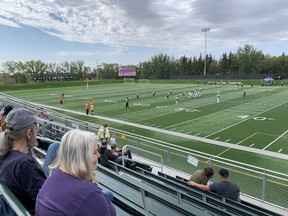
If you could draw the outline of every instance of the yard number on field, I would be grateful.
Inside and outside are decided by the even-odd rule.
[[[253,120],[261,121],[268,120],[273,120],[275,119],[268,118],[261,116],[256,116],[258,117],[254,117]],[[250,118],[249,117],[249,115],[239,115],[241,116],[236,116],[242,119]]]

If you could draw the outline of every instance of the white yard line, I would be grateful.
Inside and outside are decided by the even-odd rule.
[[[241,121],[231,125],[227,127],[213,133],[206,136],[204,137],[206,138],[213,135],[228,129],[237,125],[253,118],[259,115],[261,115],[261,114],[269,111],[275,109],[275,108],[280,106],[288,102],[286,101],[278,105],[263,111],[250,117],[245,119]]]
[[[171,125],[168,126],[163,128],[164,129],[169,129],[169,128],[177,126],[183,124],[193,121],[197,119],[199,119],[203,117],[203,116],[201,116],[190,120],[184,121],[183,122]],[[235,107],[229,107],[231,108],[224,109],[217,112],[209,113],[211,114],[205,115],[205,118],[206,117],[210,115],[213,115],[211,116],[216,115],[214,114],[220,112],[231,109],[235,109]],[[249,104],[254,103],[259,100],[263,100],[265,97],[264,98],[260,98],[254,101],[252,101],[248,103],[244,104],[246,105]],[[233,124],[231,127],[234,126]],[[279,92],[282,93],[284,92]],[[243,105],[242,103],[241,106]],[[213,135],[212,133],[211,135]],[[210,136],[209,134],[208,136]]]
[[[274,140],[266,146],[262,149],[265,150],[266,149],[278,140],[285,135],[288,131],[288,130],[286,131]]]
[[[241,141],[237,143],[237,145],[245,141],[246,140],[247,140],[257,134],[257,132],[247,137]]]

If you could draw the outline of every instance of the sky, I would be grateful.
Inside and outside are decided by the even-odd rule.
[[[46,62],[61,63],[65,61],[72,61],[83,60],[87,66],[94,67],[103,63],[117,63],[122,65],[137,64],[149,60],[154,56],[162,53],[178,59],[182,56],[190,57],[204,55],[206,42],[206,52],[218,60],[224,52],[230,52],[236,53],[238,48],[247,44],[251,44],[254,48],[272,56],[280,56],[283,52],[288,55],[288,0],[283,0],[0,0],[0,65],[7,61],[19,61],[40,60]],[[204,28],[211,28],[207,33],[200,31]]]

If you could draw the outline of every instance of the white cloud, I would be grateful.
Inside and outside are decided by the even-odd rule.
[[[100,0],[0,0],[0,24],[14,27],[27,26],[36,28],[67,41],[95,44],[99,43],[114,47],[121,51],[126,46],[137,46],[188,51],[195,51],[203,49],[204,34],[200,30],[204,27],[210,27],[211,31],[207,34],[210,49],[214,49],[235,46],[240,46],[244,43],[260,43],[282,41],[287,41],[288,30],[287,26],[288,14],[288,0],[241,0],[216,0]]]
[[[21,27],[16,23],[15,22],[10,20],[4,19],[0,17],[0,25],[4,25],[16,28],[17,28]]]

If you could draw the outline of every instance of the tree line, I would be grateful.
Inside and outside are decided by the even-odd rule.
[[[55,63],[46,63],[40,60],[31,60],[24,62],[7,61],[2,64],[2,77],[5,83],[11,82],[20,83],[25,83],[29,81],[46,80],[50,81],[59,80],[64,80],[68,77],[74,80],[89,79],[119,79],[117,70],[120,66],[117,62],[112,64],[104,63],[93,68],[86,66],[84,61],[64,62],[59,64]],[[288,73],[288,57],[284,53],[280,56],[271,56],[255,49],[252,45],[247,44],[243,47],[239,47],[236,53],[223,53],[219,60],[214,59],[211,53],[206,56],[206,74],[269,74],[274,75]],[[195,75],[203,75],[205,58],[201,55],[198,57],[189,57],[183,56],[177,59],[166,54],[159,54],[152,57],[148,61],[141,62],[137,65],[127,65],[122,67],[137,67],[137,74],[136,78],[147,79],[168,79],[172,76]]]

